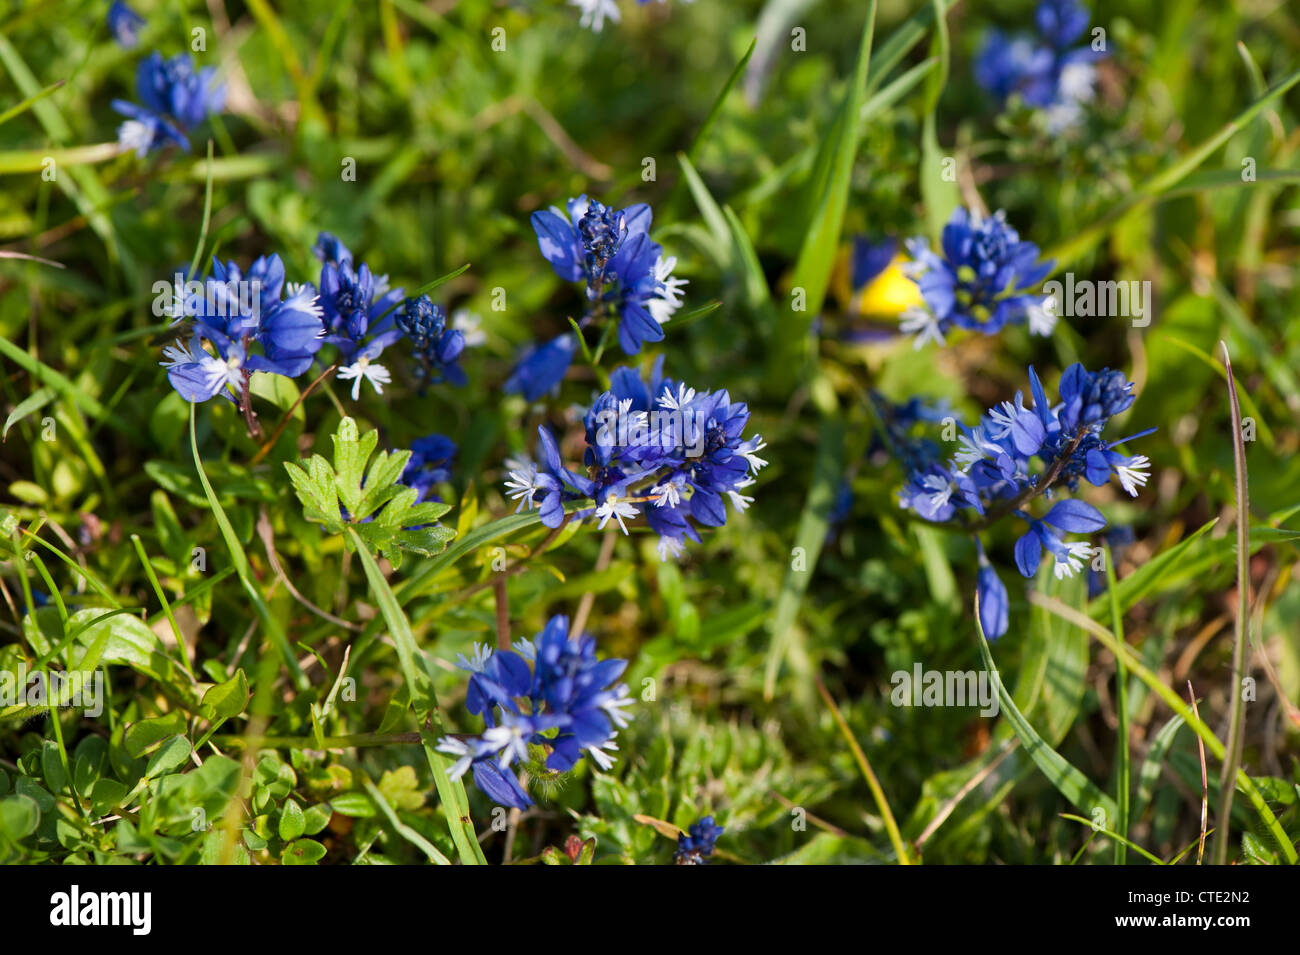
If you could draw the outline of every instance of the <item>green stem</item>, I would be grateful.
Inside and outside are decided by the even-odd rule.
[[[1237,606],[1230,692],[1230,718],[1227,736],[1227,755],[1223,764],[1220,781],[1220,803],[1215,841],[1214,863],[1226,866],[1230,837],[1230,816],[1235,790],[1232,781],[1236,776],[1241,757],[1243,713],[1242,686],[1245,647],[1249,636],[1249,505],[1247,471],[1241,413],[1226,342],[1221,342],[1231,413],[1231,426],[1233,437],[1237,523]]]

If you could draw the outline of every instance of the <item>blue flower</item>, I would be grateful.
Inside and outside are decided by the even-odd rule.
[[[203,282],[177,282],[172,324],[188,322],[193,325],[188,343],[176,343],[164,349],[165,365],[174,388],[188,401],[205,401],[220,394],[232,400],[246,393],[250,374],[257,372],[296,377],[307,371],[322,342],[324,327],[314,291],[309,287],[286,288],[282,261],[275,254],[257,259],[245,274],[236,263],[213,260],[213,275]]]
[[[1094,98],[1095,63],[1106,54],[1089,46],[1073,47],[1088,27],[1089,11],[1076,0],[1041,0],[1035,15],[1036,33],[1008,35],[996,30],[989,31],[976,58],[975,73],[977,83],[1001,103],[1016,95],[1028,106],[1042,111],[1049,131],[1059,132],[1077,125],[1083,115],[1083,106]]]
[[[1064,534],[1094,535],[1106,527],[1106,517],[1090,503],[1060,494],[1077,490],[1081,479],[1097,487],[1113,478],[1133,497],[1147,481],[1150,461],[1143,455],[1129,456],[1116,448],[1151,433],[1152,429],[1112,441],[1102,435],[1111,418],[1129,408],[1134,401],[1133,386],[1121,372],[1106,369],[1092,373],[1075,363],[1061,377],[1058,403],[1049,403],[1042,383],[1032,366],[1028,371],[1032,404],[1027,406],[1023,392],[987,412],[975,426],[960,425],[959,448],[948,463],[939,462],[932,453],[912,451],[890,431],[890,417],[882,416],[890,445],[909,471],[899,497],[900,506],[931,522],[953,524],[966,531],[979,531],[1005,517],[1022,519],[1028,527],[1015,541],[1015,565],[1025,578],[1034,578],[1045,552],[1052,558],[1054,575],[1059,579],[1076,575],[1098,551],[1088,540],[1065,540]],[[978,580],[982,627],[991,640],[1007,630],[1007,594],[976,536],[979,559]],[[1053,502],[1041,517],[1034,516],[1028,508],[1037,497]]]
[[[385,349],[403,337],[393,313],[405,294],[401,288],[389,289],[386,275],[376,276],[364,262],[354,270],[352,254],[336,236],[321,232],[313,249],[322,262],[320,277],[320,301],[326,327],[325,341],[339,350],[339,379],[353,381],[352,399],[359,400],[362,381],[369,381],[379,395],[392,379],[390,371],[377,361]]]
[[[417,375],[422,387],[444,380],[458,386],[465,385],[467,378],[457,362],[465,347],[465,338],[462,330],[447,327],[446,315],[441,306],[434,304],[425,294],[407,301],[397,317],[397,326],[409,339],[418,362]]]
[[[557,389],[571,363],[577,347],[576,337],[571,333],[565,333],[545,343],[531,347],[524,352],[503,389],[508,393],[522,393],[529,402],[536,401],[546,394]]]
[[[945,335],[955,327],[994,336],[1008,324],[1027,323],[1032,334],[1050,335],[1056,320],[1043,295],[1032,292],[1052,269],[1053,261],[1039,262],[1039,249],[1035,244],[1021,240],[1002,212],[982,219],[959,206],[942,231],[942,247],[937,254],[921,236],[906,243],[913,261],[904,268],[918,285],[927,307],[907,309],[900,318],[902,331],[916,335],[915,347],[919,348],[928,340],[945,345]]]
[[[982,545],[977,540],[978,558],[977,586],[980,624],[982,631],[991,639],[996,639],[1007,631],[1009,624],[1009,597],[1006,587],[985,555]]]
[[[438,500],[437,496],[429,494],[436,484],[450,480],[452,475],[452,463],[458,449],[456,444],[448,437],[434,433],[415,440],[411,446],[411,456],[399,479],[399,483],[417,490],[416,503],[426,500]]]
[[[585,474],[576,473],[563,464],[554,438],[545,427],[538,428],[543,452],[541,463],[522,465],[511,471],[506,491],[523,506],[538,506],[543,524],[557,528],[564,519],[566,504],[586,502],[575,514],[579,517],[594,516],[602,529],[612,519],[627,533],[627,521],[644,516],[651,530],[659,535],[659,555],[665,560],[682,552],[684,539],[699,540],[696,525],[715,527],[727,522],[727,500],[735,510],[744,511],[753,499],[742,492],[753,484],[754,476],[767,462],[757,455],[766,446],[760,436],[744,437],[750,414],[746,404],[732,401],[727,391],[701,392],[663,377],[660,358],[647,380],[629,368],[614,369],[610,390],[597,396],[583,417],[586,441]]]
[[[1051,49],[1038,45],[1029,37],[1021,35],[1008,35],[996,30],[990,30],[976,58],[975,75],[979,85],[1001,102],[1018,93],[1028,105],[1041,108],[1051,105],[1056,92],[1053,80],[1054,55]]]
[[[588,309],[578,323],[580,330],[600,321],[616,320],[619,345],[627,355],[637,354],[644,343],[664,340],[662,327],[682,304],[681,289],[687,282],[671,277],[677,259],[664,256],[662,247],[648,236],[653,214],[643,202],[618,211],[584,195],[568,201],[565,212],[555,207],[533,213],[531,220],[543,256],[563,280],[584,283]],[[557,347],[564,335],[543,355],[535,348],[524,354],[508,386],[520,391],[534,380],[533,394],[541,396],[562,379],[574,349]],[[544,362],[540,370],[527,367],[530,362]]]
[[[109,9],[106,18],[109,31],[120,46],[127,49],[132,49],[138,44],[138,32],[146,23],[145,19],[138,14],[122,0],[114,0]]]
[[[624,710],[634,702],[625,684],[616,682],[627,666],[625,659],[598,660],[592,636],[570,636],[567,616],[553,616],[534,641],[520,641],[514,650],[490,650],[476,646],[473,660],[461,656],[457,664],[471,673],[466,699],[467,711],[483,718],[487,728],[478,737],[446,737],[438,743],[438,750],[456,758],[448,773],[456,779],[472,768],[477,785],[497,803],[522,809],[533,804],[511,767],[530,762],[530,747],[541,747],[546,772],[567,773],[585,756],[602,769],[612,767],[618,730],[627,726],[631,718]]]
[[[134,150],[140,158],[169,141],[188,151],[189,147],[188,133],[208,116],[223,111],[226,88],[215,81],[215,69],[208,67],[196,71],[190,57],[184,53],[165,60],[156,50],[137,66],[137,103],[115,99],[111,106],[127,120],[119,126],[118,140],[123,150]]]
[[[690,826],[688,830],[679,834],[677,846],[674,855],[674,863],[678,865],[700,865],[707,864],[714,851],[717,839],[724,831],[724,827],[716,824],[713,815],[703,817]]]

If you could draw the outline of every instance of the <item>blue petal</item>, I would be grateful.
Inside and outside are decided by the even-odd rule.
[[[1097,531],[1106,526],[1106,519],[1095,507],[1083,501],[1071,498],[1057,502],[1043,519],[1047,523],[1064,531],[1075,533],[1089,533]]]
[[[537,236],[541,253],[552,266],[557,275],[569,281],[577,281],[585,275],[581,244],[575,231],[570,223],[549,209],[533,212],[531,223]]]
[[[986,564],[978,571],[979,620],[985,635],[989,640],[996,640],[1007,632],[1009,622],[1009,600],[1006,588],[991,565]]]
[[[525,809],[534,804],[522,788],[513,772],[501,769],[494,760],[485,760],[474,761],[471,767],[476,785],[491,799],[500,805],[520,809]]]
[[[1016,564],[1019,571],[1025,578],[1032,578],[1035,574],[1041,560],[1041,542],[1036,534],[1030,529],[1016,541],[1014,551]]]
[[[1017,451],[1024,456],[1029,456],[1039,452],[1047,435],[1042,420],[1033,412],[1021,409],[1016,415],[1011,424],[1011,435]]]

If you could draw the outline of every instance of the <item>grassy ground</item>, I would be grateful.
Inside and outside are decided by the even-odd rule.
[[[947,3],[941,31],[928,3],[780,0],[623,5],[623,22],[593,33],[561,2],[143,0],[140,47],[113,43],[99,2],[11,2],[0,15],[0,248],[50,261],[0,258],[3,405],[0,669],[94,669],[108,679],[102,715],[28,704],[0,708],[0,856],[7,861],[286,862],[559,861],[570,837],[594,841],[595,862],[668,863],[677,831],[710,813],[723,825],[720,862],[1195,863],[1208,800],[1206,861],[1216,859],[1232,727],[1240,725],[1242,768],[1221,857],[1239,862],[1295,862],[1300,829],[1300,598],[1294,528],[1300,525],[1297,127],[1300,20],[1284,4],[1208,7],[1191,0],[1094,4],[1109,50],[1082,127],[1052,136],[1022,113],[1001,112],[970,77],[985,31],[1031,26],[1031,4]],[[581,426],[570,416],[625,358],[612,345],[595,367],[580,356],[557,394],[533,404],[501,390],[523,346],[564,333],[582,298],[540,258],[529,214],[580,194],[653,206],[655,235],[688,281],[685,306],[638,361],[663,354],[671,376],[745,400],[768,446],[751,507],[665,563],[642,524],[626,537],[585,520],[552,537],[504,497],[505,459],[533,453],[538,423],[556,424],[569,461],[581,458]],[[1088,497],[1133,538],[1113,563],[1118,583],[1089,599],[1082,577],[1025,588],[1010,561],[1016,532],[996,527],[983,541],[1010,590],[1010,631],[986,651],[971,613],[977,566],[972,540],[906,520],[896,501],[905,474],[880,446],[871,396],[945,398],[967,419],[1025,389],[1029,363],[1051,384],[1074,361],[1124,370],[1140,393],[1120,430],[1159,429],[1141,443],[1153,473],[1136,500],[1111,487]],[[324,229],[408,291],[469,266],[429,293],[444,307],[478,314],[484,338],[462,360],[469,384],[417,389],[400,361],[383,396],[328,378],[297,404],[315,372],[256,395],[264,448],[232,404],[184,402],[158,365],[175,332],[153,311],[154,283],[191,263],[280,254],[293,281],[317,280],[313,243]],[[532,637],[550,616],[583,613],[602,656],[625,658],[636,703],[612,768],[535,781],[536,808],[512,814],[442,775],[435,731],[477,732],[454,659],[478,641]],[[933,235],[957,204],[996,210],[1076,277],[1150,281],[1153,319],[1067,317],[1047,339],[1018,327],[917,350],[893,332],[910,283],[892,271],[863,298],[849,287],[849,245],[854,235]],[[449,551],[389,565],[308,520],[282,463],[325,453],[344,414],[393,450],[435,431],[459,444],[441,523],[457,532]],[[135,65],[147,51],[183,52],[202,39],[195,61],[218,68],[228,88],[226,112],[194,131],[192,152],[119,153],[113,98],[133,98]],[[895,671],[981,671],[994,662],[1009,692],[998,713],[890,702]],[[1249,557],[1238,561],[1238,479],[1249,477]],[[1232,414],[1220,341],[1227,342],[1241,410]]]

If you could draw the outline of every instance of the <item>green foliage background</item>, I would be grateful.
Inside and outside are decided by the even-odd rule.
[[[1116,842],[1061,814],[1090,814],[1032,760],[1007,715],[987,721],[968,708],[895,708],[888,699],[894,670],[983,668],[973,616],[974,545],[901,520],[898,469],[873,449],[870,393],[947,397],[968,417],[1023,388],[1028,362],[1052,382],[1072,360],[1126,369],[1141,391],[1126,430],[1152,426],[1153,479],[1139,499],[1096,497],[1113,525],[1132,524],[1138,540],[1118,565],[1125,640],[1181,700],[1191,679],[1207,731],[1226,737],[1236,573],[1231,419],[1217,341],[1226,340],[1255,438],[1249,445],[1253,633],[1243,764],[1286,838],[1238,796],[1229,858],[1286,862],[1299,835],[1296,702],[1300,701],[1300,591],[1294,586],[1298,464],[1297,91],[1265,94],[1300,67],[1300,20],[1282,4],[1258,11],[1185,0],[1093,4],[1111,50],[1085,130],[1046,138],[1023,113],[999,117],[971,79],[971,60],[987,27],[1026,28],[1033,4],[948,3],[942,34],[927,3],[881,2],[868,64],[861,47],[868,4],[820,0],[626,4],[624,23],[592,35],[562,2],[140,0],[149,23],[135,52],[109,41],[100,2],[9,2],[0,25],[0,247],[62,264],[0,259],[5,514],[0,666],[102,667],[111,688],[104,714],[0,709],[0,857],[6,861],[371,863],[441,861],[482,859],[560,861],[569,836],[596,840],[583,861],[661,863],[672,857],[671,830],[711,811],[727,828],[719,857],[734,862],[895,862],[886,816],[817,686],[820,679],[878,778],[912,862],[1114,862]],[[579,301],[539,257],[528,214],[586,191],[616,205],[650,201],[660,240],[692,284],[660,350],[672,376],[746,400],[769,447],[752,506],[675,563],[659,563],[649,534],[619,538],[605,563],[594,525],[570,526],[538,556],[546,531],[502,499],[503,460],[530,452],[543,410],[500,391],[521,346],[562,332]],[[152,313],[153,285],[202,253],[241,261],[278,251],[294,281],[317,279],[311,246],[319,230],[336,232],[359,257],[409,290],[470,265],[432,293],[442,304],[479,313],[487,340],[463,361],[471,384],[419,394],[402,375],[382,397],[327,384],[295,406],[307,378],[265,386],[256,405],[264,425],[288,424],[265,456],[224,401],[196,409],[197,471],[188,409],[157,366],[168,325]],[[583,767],[502,829],[484,796],[440,786],[427,717],[471,733],[454,656],[495,637],[494,560],[518,563],[507,590],[515,638],[593,598],[588,626],[604,655],[625,657],[639,705],[610,774]],[[893,339],[854,345],[846,329],[891,327],[894,316],[851,316],[844,258],[853,234],[921,235],[974,195],[1079,276],[1152,281],[1157,311],[1145,330],[1116,319],[1070,319],[1045,343],[1019,329],[921,352]],[[1019,711],[1051,750],[1112,797],[1121,771],[1133,776],[1129,839],[1165,861],[1198,841],[1201,794],[1197,740],[1167,699],[1134,675],[1128,687],[1131,754],[1116,739],[1115,656],[1080,627],[1027,602],[1009,561],[1011,536],[986,541],[1012,588],[1012,631],[991,650]],[[446,553],[371,566],[347,531],[307,521],[283,465],[322,453],[346,414],[390,450],[434,430],[461,444],[443,523],[458,535]],[[113,97],[131,98],[139,56],[188,50],[197,28],[229,85],[229,107],[188,154],[114,155]],[[615,360],[576,365],[549,413],[586,401]],[[1036,586],[1112,628],[1111,602],[1044,580]],[[790,307],[795,286],[826,301],[807,313]],[[853,495],[845,520],[827,520],[843,483]],[[961,172],[955,185],[929,171],[950,155]],[[718,100],[756,36],[748,71]],[[1210,756],[1210,807],[1217,806],[1218,763]],[[468,826],[443,808],[467,797]]]

